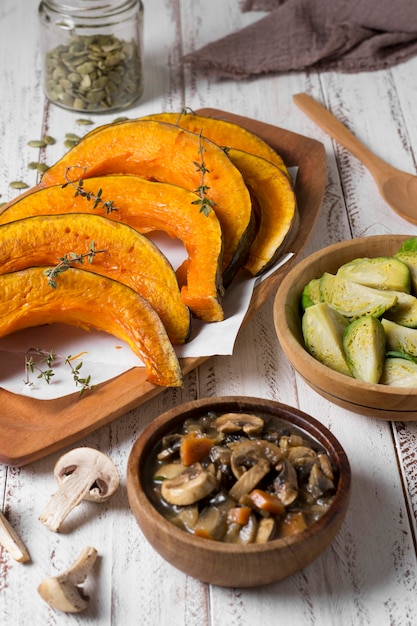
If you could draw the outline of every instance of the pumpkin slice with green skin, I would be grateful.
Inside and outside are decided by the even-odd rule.
[[[16,331],[45,324],[60,323],[81,327],[88,330],[92,328],[106,332],[127,343],[132,350],[144,363],[148,381],[159,386],[182,386],[182,373],[177,357],[160,318],[147,301],[129,287],[112,279],[80,269],[71,268],[59,275],[56,289],[49,285],[46,272],[53,269],[53,266],[28,268],[0,276],[0,338]]]
[[[291,182],[276,165],[260,157],[231,147],[227,152],[230,159],[242,174],[246,184],[256,200],[256,204],[259,208],[259,225],[244,266],[253,276],[258,275],[273,265],[280,255],[283,248],[292,236],[298,225],[298,218],[295,194]]]
[[[237,124],[221,118],[215,118],[199,115],[185,110],[180,113],[164,112],[142,117],[139,119],[159,121],[175,124],[194,133],[201,134],[223,148],[235,148],[261,157],[273,163],[284,172],[287,177],[289,177],[287,168],[281,156],[270,146],[262,139],[252,132]]]
[[[221,271],[223,242],[221,226],[213,210],[207,216],[199,211],[198,198],[195,194],[181,187],[165,183],[151,182],[134,175],[109,175],[83,181],[83,191],[96,197],[100,191],[103,202],[113,202],[113,210],[109,211],[103,203],[95,204],[94,199],[88,200],[80,194],[75,195],[76,189],[73,185],[58,185],[36,190],[22,196],[0,214],[0,225],[31,216],[73,213],[101,214],[114,221],[124,223],[144,234],[154,231],[163,231],[182,242],[188,254],[188,265],[181,291],[182,299],[196,317],[208,322],[221,321],[224,317],[221,301],[223,290]]]
[[[160,317],[167,331],[168,336],[172,343],[183,344],[190,336],[190,312],[181,298],[176,275],[171,265],[155,244],[146,237],[127,225],[112,221],[99,215],[77,214],[66,213],[55,215],[41,215],[29,217],[0,226],[0,274],[11,272],[33,266],[59,264],[60,259],[74,255],[89,255],[92,245],[95,253],[91,258],[84,256],[82,263],[84,269],[116,280],[128,286],[145,298]],[[81,263],[75,262],[72,266],[79,267]]]
[[[57,162],[44,173],[40,183],[41,187],[66,182],[69,167],[78,167],[77,178],[87,178],[112,174],[133,174],[154,181],[172,183],[193,191],[205,189],[204,197],[210,201],[222,227],[224,242],[223,265],[223,277],[225,284],[229,284],[245,259],[254,235],[252,206],[249,192],[239,171],[220,147],[207,139],[171,124],[148,120],[130,120],[114,124],[104,125],[87,134]]]

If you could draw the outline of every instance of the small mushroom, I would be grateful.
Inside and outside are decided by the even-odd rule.
[[[54,470],[54,475],[59,487],[52,497],[39,518],[41,522],[51,530],[57,532],[68,514],[85,499],[90,501],[101,502],[106,500],[117,490],[120,480],[118,470],[112,461],[104,454],[94,449],[86,447],[74,449],[61,457],[56,464]]]
[[[24,543],[0,510],[0,543],[15,560],[22,563],[30,561],[30,556]]]
[[[226,515],[220,508],[213,506],[207,506],[201,512],[194,528],[194,534],[200,536],[214,540],[221,540],[227,529]]]
[[[64,612],[73,613],[79,612],[84,610],[88,607],[89,599],[80,586],[85,580],[95,563],[97,556],[97,552],[95,548],[86,546],[72,566],[61,574],[55,577],[48,577],[39,584],[38,591],[42,598],[53,608]]]
[[[180,474],[172,478],[164,480],[161,487],[161,495],[167,502],[174,505],[185,506],[192,504],[207,496],[214,491],[218,484],[215,475],[211,472],[204,469],[200,463],[195,463],[188,467]]]
[[[329,456],[325,453],[319,453],[318,456],[320,467],[324,475],[329,479],[333,481],[334,481],[334,474],[333,470]]]
[[[246,495],[256,487],[256,486],[269,471],[271,466],[268,460],[264,458],[260,458],[257,463],[250,468],[250,469],[243,473],[229,491],[229,495],[238,503],[242,497]]]
[[[327,492],[334,489],[334,482],[330,479],[324,475],[318,464],[314,464],[311,470],[307,488],[315,500],[316,500]]]
[[[233,433],[242,431],[249,435],[259,433],[262,429],[264,425],[264,420],[258,416],[252,414],[240,413],[226,413],[216,418],[214,425],[219,432],[228,433]]]
[[[273,483],[275,492],[284,506],[288,506],[294,502],[298,495],[298,482],[296,470],[289,459],[283,459],[277,467],[277,475]]]
[[[274,466],[281,460],[283,453],[279,447],[275,444],[264,440],[244,440],[237,444],[233,449],[230,461],[232,471],[237,479],[251,467],[257,464],[261,458],[266,459]]]
[[[276,525],[275,520],[271,517],[267,518],[262,518],[259,522],[255,539],[255,543],[265,543],[269,541],[273,537],[275,530]]]

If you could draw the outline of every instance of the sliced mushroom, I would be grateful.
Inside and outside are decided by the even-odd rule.
[[[163,465],[156,470],[154,476],[154,480],[161,479],[170,479],[178,475],[184,471],[185,467],[180,463],[167,463],[169,464]]]
[[[307,457],[311,457],[315,459],[317,456],[316,452],[313,449],[306,446],[300,445],[301,446],[296,446],[288,448],[287,455],[290,460],[295,464],[299,459]]]
[[[320,468],[318,464],[314,464],[311,470],[307,488],[315,500],[316,500],[330,490],[334,489],[334,484],[332,480],[326,477]]]
[[[107,500],[117,490],[120,480],[118,470],[112,461],[104,454],[94,449],[86,447],[74,449],[61,457],[56,464],[54,470],[54,476],[59,486],[39,518],[41,522],[51,530],[56,532],[70,512],[85,499],[90,501],[101,502]]]
[[[198,507],[197,503],[195,504],[181,507],[178,513],[173,516],[171,520],[174,524],[190,532],[192,532],[198,520],[199,514]]]
[[[275,522],[273,518],[269,517],[270,518],[262,518],[259,522],[255,539],[255,543],[265,543],[269,541],[272,537],[275,531],[275,526],[276,526]]]
[[[216,506],[207,506],[202,511],[195,526],[194,531],[195,535],[215,540],[220,540],[225,534],[227,527],[226,513]]]
[[[238,537],[238,543],[247,544],[256,542],[255,541],[258,529],[258,523],[255,516],[252,512],[249,518],[248,523],[241,527]]]
[[[326,453],[319,453],[318,456],[320,467],[324,475],[331,480],[334,481],[334,474],[330,459]]]
[[[251,467],[257,464],[260,459],[267,459],[273,466],[277,465],[283,456],[282,450],[277,445],[265,440],[245,440],[238,443],[233,449],[230,461],[232,471],[236,478],[238,479]]]
[[[226,413],[216,418],[216,419],[214,424],[217,430],[224,433],[233,433],[242,431],[249,435],[259,433],[263,428],[264,424],[264,420],[258,416],[252,414],[240,413]]]
[[[288,506],[294,502],[298,495],[298,482],[296,470],[289,459],[283,459],[276,468],[278,472],[276,477],[273,483],[275,492],[284,506]]]
[[[48,577],[39,584],[38,591],[42,598],[53,608],[64,612],[73,613],[79,612],[84,610],[88,607],[89,599],[84,593],[80,586],[85,580],[95,563],[97,556],[97,552],[95,548],[91,547],[86,547],[71,567],[61,574],[55,577]]]
[[[217,486],[217,480],[214,474],[210,471],[205,470],[200,463],[196,463],[186,468],[186,469],[174,478],[164,480],[161,487],[161,495],[168,503],[181,506],[191,505],[212,493]]]
[[[0,512],[0,543],[15,560],[22,563],[30,561],[30,556],[24,543],[1,511]]]
[[[271,466],[269,461],[264,458],[260,458],[257,463],[240,476],[240,477],[229,491],[229,495],[238,503],[242,497],[246,495],[256,487],[256,486],[270,470]]]

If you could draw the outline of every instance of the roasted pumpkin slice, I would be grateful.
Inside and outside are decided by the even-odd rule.
[[[255,199],[254,206],[258,206],[258,229],[254,240],[250,248],[248,257],[244,266],[253,275],[258,275],[276,262],[285,244],[292,235],[293,228],[297,228],[298,224],[295,194],[291,182],[276,165],[260,157],[235,149],[229,149],[228,153],[231,160],[241,172],[247,185]]]
[[[113,124],[105,125],[86,135],[56,163],[45,172],[40,183],[41,187],[65,182],[68,176],[68,168],[77,166],[78,172],[70,171],[70,175],[81,178],[111,174],[134,174],[150,180],[175,184],[193,191],[199,191],[211,202],[222,227],[224,242],[223,268],[227,281],[240,267],[248,251],[247,239],[253,235],[252,220],[252,207],[249,192],[240,173],[220,147],[203,137],[174,125],[155,121],[132,120]]]
[[[0,274],[11,272],[33,266],[59,264],[61,259],[79,257],[84,269],[112,278],[130,287],[144,297],[160,316],[172,343],[179,344],[183,343],[189,338],[190,328],[190,313],[188,307],[182,301],[175,272],[166,258],[152,241],[129,226],[97,215],[68,213],[56,215],[40,215],[26,218],[0,226]],[[80,262],[72,261],[71,265],[80,267]]]
[[[136,176],[110,175],[83,181],[83,193],[92,195],[90,202],[85,195],[78,194],[72,185],[56,185],[23,195],[0,214],[0,225],[31,216],[42,214],[46,215],[77,212],[104,215],[113,221],[125,223],[142,233],[154,231],[164,231],[182,242],[188,255],[188,261],[185,276],[182,280],[181,296],[184,302],[196,317],[208,322],[222,320],[224,316],[221,301],[223,287],[221,274],[222,252],[222,230],[215,212],[210,212],[207,216],[200,212],[197,204],[198,198],[195,194],[179,186],[163,183],[151,182]],[[94,202],[100,191],[101,203]],[[109,203],[112,203],[112,209],[108,211]]]
[[[111,279],[80,269],[71,268],[59,275],[59,283],[55,289],[50,286],[45,272],[54,268],[42,266],[0,275],[0,338],[21,329],[59,322],[88,329],[94,328],[111,334],[127,343],[135,354],[141,359],[146,368],[147,380],[155,385],[166,386],[182,386],[182,373],[177,357],[160,318],[147,301],[129,287]]]
[[[273,163],[283,171],[288,176],[288,170],[281,156],[270,146],[262,139],[252,132],[237,124],[221,118],[214,118],[200,115],[187,111],[179,113],[164,112],[143,117],[139,119],[148,119],[176,124],[181,127],[195,133],[200,133],[223,148],[234,148],[257,155]]]

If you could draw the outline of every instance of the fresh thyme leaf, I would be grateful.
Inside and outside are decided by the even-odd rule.
[[[63,184],[63,188],[69,184],[75,188],[75,197],[80,196],[84,198],[88,201],[94,200],[93,205],[94,209],[101,205],[105,210],[107,214],[119,210],[114,205],[114,201],[106,201],[102,199],[102,190],[100,187],[96,193],[91,192],[84,189],[84,181],[81,177],[79,180],[74,180],[70,179],[69,174],[70,170],[77,168],[79,169],[79,166],[71,166],[66,169],[65,175],[67,182]],[[85,168],[80,168],[84,170],[85,172]]]
[[[205,175],[210,172],[209,171],[206,166],[204,160],[204,153],[205,149],[202,143],[202,135],[200,131],[199,138],[199,153],[201,158],[200,162],[195,161],[193,162],[196,167],[198,172],[201,172],[201,183],[194,192],[199,196],[199,200],[192,201],[192,204],[200,204],[200,212],[204,214],[207,218],[216,203],[207,197],[207,192],[211,188],[205,184],[204,179]]]
[[[86,391],[95,388],[91,383],[91,374],[81,378],[79,374],[83,364],[81,360],[74,368],[71,355],[64,357],[57,354],[52,350],[48,352],[38,348],[31,348],[26,352],[25,359],[25,369],[26,377],[24,383],[33,387],[33,383],[30,379],[30,374],[37,373],[37,379],[43,379],[47,384],[51,384],[51,380],[55,373],[53,369],[53,365],[56,360],[61,360],[64,364],[69,366],[72,377],[76,386],[81,386],[79,393],[79,397]],[[43,369],[42,365],[46,363],[47,369]],[[38,361],[34,358],[38,356]]]
[[[53,268],[48,268],[43,272],[48,278],[48,283],[51,288],[57,288],[57,279],[59,275],[73,267],[75,263],[83,264],[85,259],[91,264],[93,261],[96,254],[106,252],[106,249],[98,250],[95,249],[95,243],[92,239],[89,246],[89,251],[85,253],[81,253],[70,252],[62,257],[58,257],[59,263]]]

